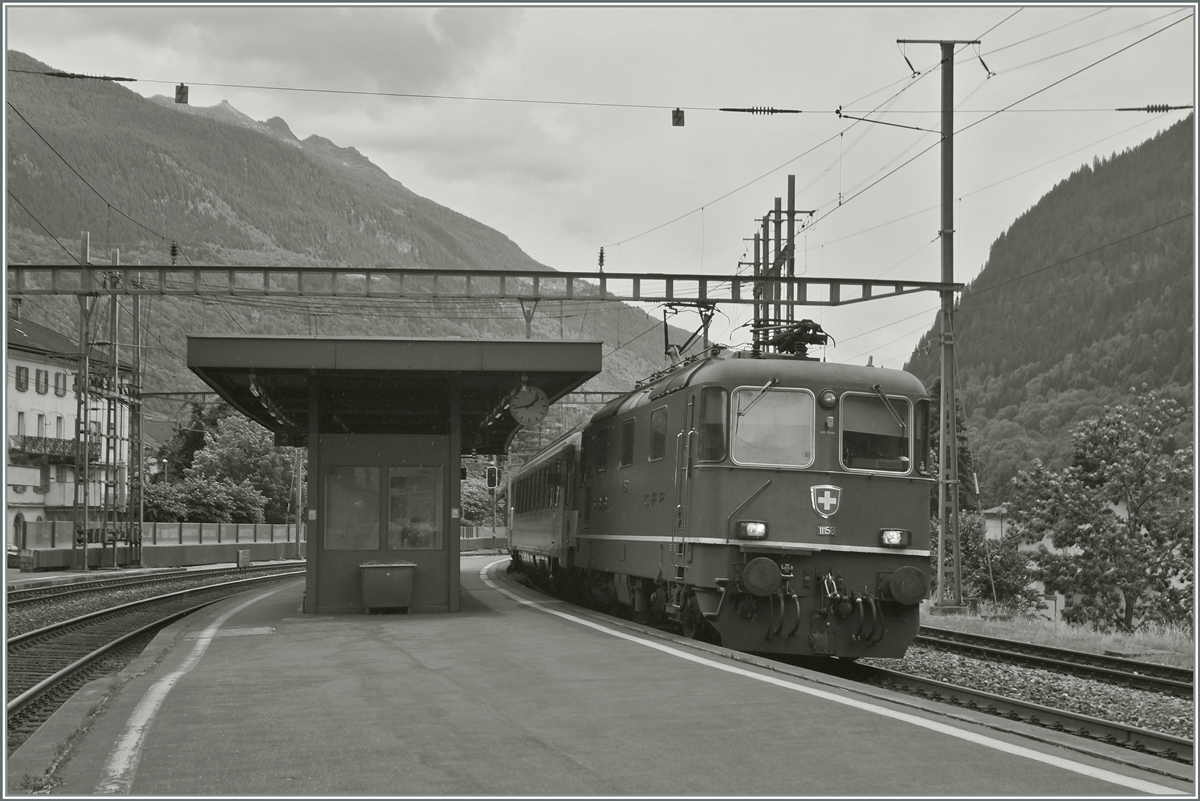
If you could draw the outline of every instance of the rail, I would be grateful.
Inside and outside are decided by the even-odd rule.
[[[292,570],[197,587],[147,598],[92,612],[11,637],[6,642],[6,715],[9,753],[15,749],[83,683],[106,671],[101,661],[114,652],[125,648],[135,654],[161,626],[249,587],[266,582],[303,575],[303,571]]]
[[[951,651],[978,658],[1044,668],[1140,689],[1186,697],[1194,695],[1194,674],[1192,670],[1142,661],[986,636],[926,626],[922,626],[914,644],[936,649]]]
[[[1184,738],[1041,705],[875,666],[855,664],[838,668],[838,674],[852,679],[936,701],[948,703],[1103,742],[1187,764],[1194,764],[1194,742]]]

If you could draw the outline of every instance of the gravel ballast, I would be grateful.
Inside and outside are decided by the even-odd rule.
[[[1195,732],[1195,713],[1193,700],[1121,686],[1087,678],[1074,677],[1042,669],[993,662],[913,645],[903,659],[863,659],[859,662],[994,694],[1193,740]]]

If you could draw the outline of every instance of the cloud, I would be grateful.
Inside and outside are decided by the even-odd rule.
[[[518,8],[306,7],[140,7],[8,8],[10,44],[73,41],[76,49],[100,42],[123,42],[110,50],[105,60],[112,64],[144,64],[140,77],[189,79],[197,81],[313,87],[368,91],[390,90],[426,93],[449,90],[498,49],[510,45],[524,12]],[[191,66],[197,71],[188,76],[162,75],[158,66],[165,62]],[[145,56],[170,53],[170,59]]]

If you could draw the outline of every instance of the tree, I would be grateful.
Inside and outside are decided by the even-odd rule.
[[[998,607],[1016,614],[1030,614],[1045,607],[1039,592],[1031,586],[1036,577],[1030,567],[1028,554],[1018,551],[1019,538],[1010,533],[1000,540],[987,540],[985,534],[985,521],[982,514],[968,512],[961,515],[960,526],[962,584],[964,596],[993,602]],[[936,574],[938,555],[937,518],[931,520],[931,572]],[[948,558],[946,568],[953,567]]]
[[[475,473],[473,469],[460,484],[460,500],[463,522],[468,525],[489,526],[492,521],[492,494],[486,485],[484,475]],[[498,527],[507,525],[507,515],[506,492],[504,484],[496,490],[496,519]]]
[[[205,447],[207,433],[217,428],[220,421],[233,413],[233,409],[225,403],[207,405],[191,404],[191,418],[186,425],[177,429],[173,437],[159,449],[159,460],[166,459],[166,471],[160,474],[159,481],[179,482],[183,480],[186,470],[192,467],[196,453]]]
[[[236,487],[247,485],[263,498],[262,522],[275,523],[289,522],[290,513],[296,512],[292,496],[294,456],[293,449],[275,447],[272,433],[240,414],[233,414],[220,418],[215,429],[204,433],[204,447],[195,453],[192,467],[184,472],[189,480],[225,482]],[[306,461],[301,459],[302,478]]]
[[[187,517],[187,504],[181,483],[162,480],[144,486],[143,502],[144,508],[143,519],[148,522],[181,522]]]
[[[1088,622],[1103,631],[1114,627],[1130,632],[1146,621],[1190,624],[1192,613],[1194,526],[1192,446],[1178,447],[1174,433],[1187,419],[1188,411],[1172,399],[1143,387],[1129,404],[1112,407],[1103,415],[1080,424],[1073,432],[1073,463],[1061,471],[1048,470],[1039,460],[1015,478],[1016,499],[1010,513],[1022,536],[1037,542],[1049,536],[1054,550],[1041,546],[1035,560],[1047,589],[1068,596],[1063,618],[1073,622]]]
[[[246,523],[266,523],[263,511],[268,501],[247,479],[235,484],[230,478],[212,478],[192,473],[181,486],[186,505],[186,522]]]
[[[979,512],[979,502],[974,490],[973,478],[975,474],[974,460],[969,442],[966,420],[961,398],[956,397],[955,407],[956,411],[955,418],[958,475],[959,481],[959,508],[963,511],[973,510]],[[940,445],[941,429],[940,414],[941,392],[941,380],[939,376],[932,381],[928,390],[930,396],[929,423],[929,460],[931,475],[940,476]],[[933,516],[937,518],[938,490],[936,482],[931,485],[930,511]]]
[[[145,520],[149,522],[164,522],[260,523],[265,522],[263,510],[267,500],[247,480],[237,484],[227,478],[218,479],[192,474],[180,482],[160,481],[146,486],[144,498]]]

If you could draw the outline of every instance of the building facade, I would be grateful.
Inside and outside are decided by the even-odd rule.
[[[79,349],[77,341],[51,328],[11,315],[7,321],[6,376],[6,424],[7,444],[5,500],[6,544],[21,547],[27,522],[76,520],[77,454],[86,446],[86,495],[80,487],[80,499],[86,498],[88,527],[100,527],[106,519],[125,519],[128,478],[130,409],[129,398],[130,369],[119,361],[115,372],[112,357],[94,348],[89,360],[90,390],[86,411],[80,403],[78,393]],[[79,430],[80,418],[86,420],[87,436]]]

